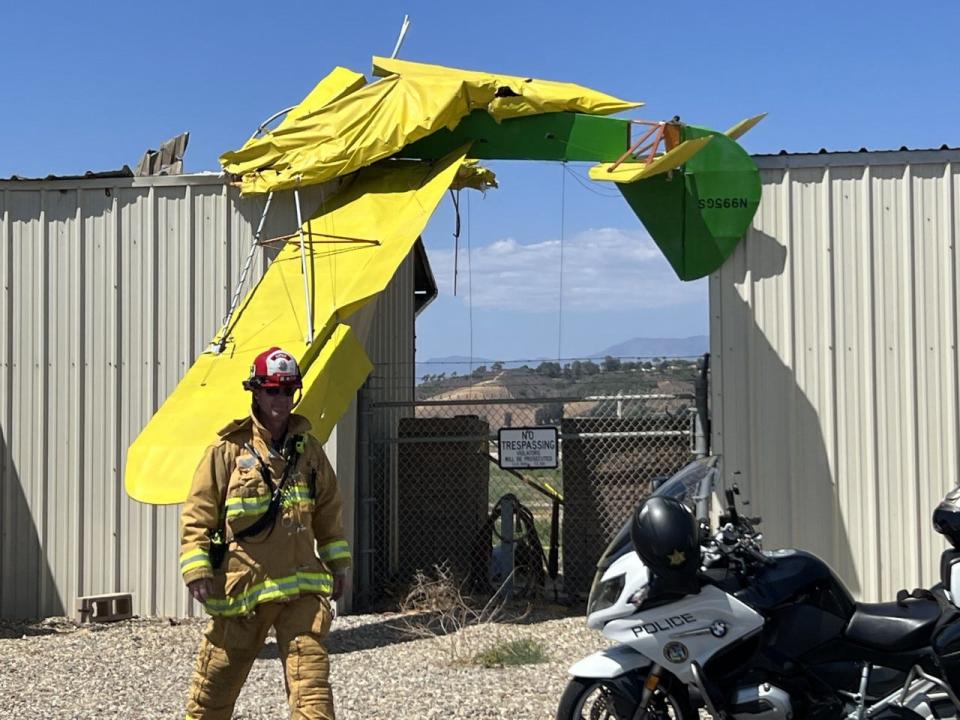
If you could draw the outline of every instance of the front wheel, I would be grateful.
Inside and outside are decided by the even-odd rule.
[[[640,699],[639,692],[625,692],[625,684],[613,680],[575,677],[570,679],[559,703],[556,720],[631,720]],[[686,689],[681,686],[676,690],[671,690],[671,683],[662,682],[655,690],[647,709],[646,720],[697,720],[697,716],[690,703]],[[637,687],[642,689],[643,681],[642,677]]]

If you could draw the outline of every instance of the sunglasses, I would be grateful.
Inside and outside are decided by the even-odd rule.
[[[268,388],[263,388],[264,392],[268,395],[273,396],[277,396],[282,394],[288,397],[292,397],[296,393],[296,388],[288,387],[284,387],[280,388],[276,387],[270,387]]]

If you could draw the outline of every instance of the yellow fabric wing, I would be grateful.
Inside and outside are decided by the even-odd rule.
[[[358,342],[340,323],[385,288],[405,258],[463,163],[464,150],[435,163],[397,162],[360,172],[352,183],[304,224],[310,234],[307,271],[315,329],[315,341],[306,344],[306,311],[298,239],[289,241],[239,308],[223,354],[202,354],[129,448],[125,471],[125,487],[130,496],[142,502],[164,505],[184,501],[195,469],[207,445],[229,420],[249,414],[250,396],[240,387],[256,355],[271,345],[280,345],[295,356],[306,376],[302,404],[306,414],[319,431],[328,433],[369,371],[369,362]]]
[[[304,392],[295,410],[309,419],[312,425],[312,433],[325,443],[336,424],[349,407],[359,389],[373,368],[373,364],[368,358],[362,345],[348,326],[340,324],[334,330],[330,339],[323,347],[318,356],[304,376]]]

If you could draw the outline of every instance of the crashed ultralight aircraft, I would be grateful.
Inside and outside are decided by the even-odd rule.
[[[304,389],[296,411],[311,419],[316,436],[325,441],[373,367],[345,319],[383,291],[417,240],[444,194],[451,188],[494,186],[493,175],[476,163],[484,159],[592,161],[591,179],[615,183],[681,279],[701,278],[720,266],[746,231],[759,204],[760,184],[756,166],[735,140],[763,117],[751,118],[722,133],[673,121],[647,122],[607,117],[640,106],[578,85],[469,71],[374,57],[374,83],[345,68],[336,68],[273,130],[220,157],[224,170],[238,178],[243,194],[268,193],[264,216],[274,192],[293,190],[300,213],[299,189],[321,183],[336,185],[335,193],[290,236],[257,285],[239,302],[239,289],[223,326],[128,450],[124,484],[130,497],[150,504],[182,503],[204,449],[228,419],[249,413],[249,398],[238,389],[255,356],[268,345],[278,345],[294,353],[304,375]]]

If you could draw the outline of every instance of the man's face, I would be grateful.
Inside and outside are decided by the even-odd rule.
[[[293,396],[297,390],[287,387],[280,388],[259,388],[254,391],[254,400],[262,419],[277,424],[286,423],[291,413],[293,405]]]

